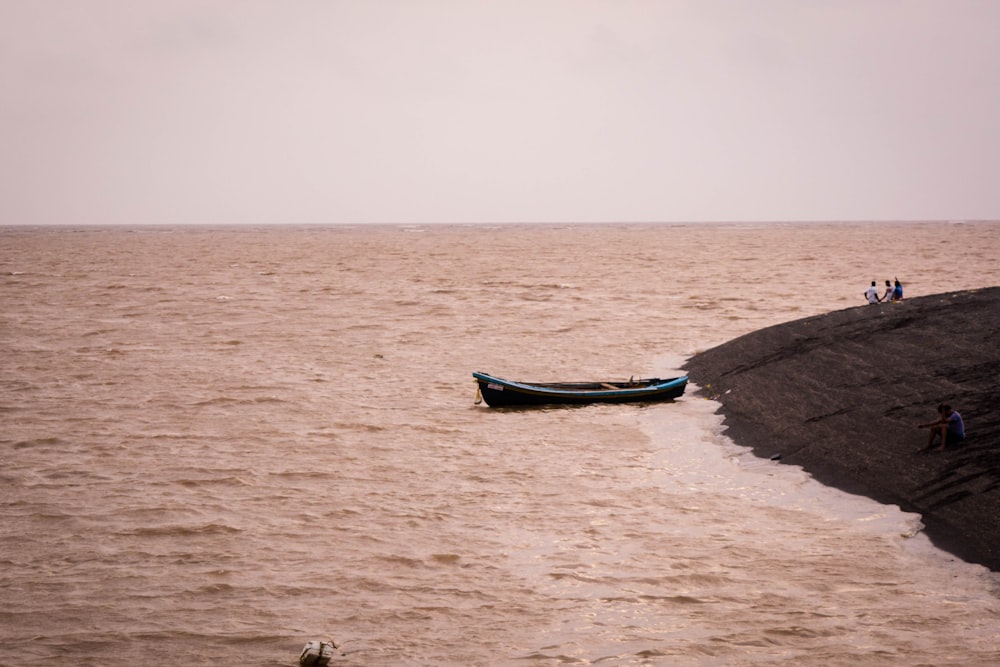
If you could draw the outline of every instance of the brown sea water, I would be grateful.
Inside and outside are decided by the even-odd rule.
[[[498,411],[474,404],[473,369],[528,380],[576,380],[671,374],[692,354],[761,327],[861,304],[868,282],[900,276],[907,297],[1000,284],[1000,223],[846,224],[340,227],[0,229],[0,665],[294,665],[306,640],[332,637],[340,644],[342,665],[993,665],[1000,662],[1000,601],[997,575],[933,548],[920,532],[919,516],[821,486],[797,469],[750,456],[722,434],[716,403],[689,394],[673,404]],[[875,364],[892,350],[872,350]]]

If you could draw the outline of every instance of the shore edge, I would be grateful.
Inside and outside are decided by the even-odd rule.
[[[727,436],[765,459],[780,455],[781,462],[800,466],[822,483],[921,514],[927,536],[937,546],[965,560],[1000,572],[1000,408],[995,404],[1000,393],[1000,286],[907,299],[901,302],[856,307],[769,327],[740,337],[689,358],[684,368],[702,394],[720,402]],[[926,444],[929,431],[916,429],[916,424],[936,419],[935,405],[948,401],[963,417],[969,437],[957,447],[918,454]]]

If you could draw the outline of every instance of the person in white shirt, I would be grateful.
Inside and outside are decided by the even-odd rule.
[[[891,302],[893,299],[894,287],[890,280],[885,280],[885,294],[881,297],[880,301]]]
[[[878,304],[881,300],[878,295],[878,289],[875,281],[873,280],[870,287],[864,292],[864,296],[866,297],[869,304]]]

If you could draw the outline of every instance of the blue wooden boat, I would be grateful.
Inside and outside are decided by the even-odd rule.
[[[480,398],[492,407],[562,404],[616,403],[663,401],[678,398],[683,394],[688,380],[687,376],[665,379],[653,378],[622,381],[532,383],[511,381],[475,371],[473,375],[478,385],[477,404]]]

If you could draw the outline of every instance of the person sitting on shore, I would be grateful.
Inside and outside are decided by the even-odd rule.
[[[878,289],[876,285],[876,281],[873,280],[870,287],[864,293],[864,295],[867,299],[869,304],[878,304],[881,300],[878,295]]]
[[[892,302],[894,295],[894,288],[890,280],[885,280],[885,293],[880,300],[887,302]]]
[[[903,288],[897,276],[894,280],[894,288],[892,300],[895,301],[901,301],[903,298]]]
[[[940,436],[941,441],[939,450],[944,450],[948,444],[956,444],[965,438],[964,423],[959,413],[946,403],[938,405],[939,419],[923,424],[919,424],[917,428],[929,428],[930,432],[927,446],[918,451],[924,452],[933,448],[936,436]]]

